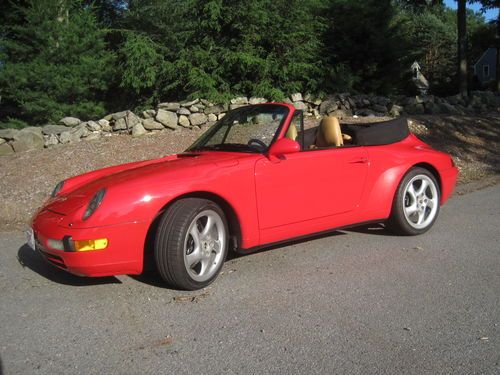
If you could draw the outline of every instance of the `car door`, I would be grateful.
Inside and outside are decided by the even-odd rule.
[[[256,162],[255,169],[256,192],[259,226],[261,230],[277,227],[309,220],[347,213],[357,208],[362,196],[368,165],[368,156],[364,147],[341,147],[318,150],[311,150],[293,153],[285,155],[281,158],[262,158]]]

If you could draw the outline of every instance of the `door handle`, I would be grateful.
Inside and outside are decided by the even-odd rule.
[[[275,164],[285,160],[287,159],[285,155],[280,154],[278,155],[274,155],[269,157],[270,162]]]
[[[368,162],[368,158],[366,157],[358,157],[360,158],[356,158],[349,161],[350,164],[364,164]]]

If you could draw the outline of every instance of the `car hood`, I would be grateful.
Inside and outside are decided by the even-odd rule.
[[[117,187],[131,190],[151,184],[165,183],[172,184],[174,179],[177,183],[182,183],[195,176],[206,173],[213,173],[214,169],[223,168],[238,165],[240,157],[248,157],[253,154],[246,154],[223,152],[204,152],[200,153],[184,153],[170,156],[163,158],[102,169],[68,179],[65,183],[77,185],[66,192],[62,192],[61,196],[49,199],[44,208],[60,214],[67,215],[87,204],[95,193],[102,188],[110,190]],[[84,183],[78,183],[78,179],[83,179]]]

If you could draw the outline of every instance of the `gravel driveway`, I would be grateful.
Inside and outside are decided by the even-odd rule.
[[[87,279],[72,276],[49,266],[25,246],[20,232],[0,233],[0,354],[4,374],[195,374],[255,374],[274,373],[297,374],[333,373],[344,374],[500,374],[500,185],[456,196],[444,207],[434,228],[422,237],[394,237],[377,226],[341,232],[251,255],[233,258],[226,262],[222,275],[210,288],[194,293],[179,292],[162,287],[154,276]]]

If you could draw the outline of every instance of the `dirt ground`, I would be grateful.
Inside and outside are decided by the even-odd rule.
[[[201,135],[203,130],[182,129],[174,132],[166,131],[146,135],[140,138],[133,138],[127,135],[114,135],[96,140],[56,146],[52,148],[21,153],[0,157],[0,230],[7,230],[22,227],[29,219],[34,210],[41,205],[57,182],[72,176],[96,169],[132,161],[145,160],[183,151]],[[459,182],[464,183],[500,173],[500,112],[478,116],[453,116],[431,115],[414,116],[409,119],[412,132],[436,149],[450,153],[461,171]],[[355,123],[380,121],[384,118],[348,118],[344,122]]]

